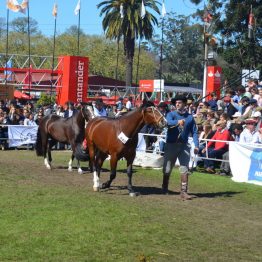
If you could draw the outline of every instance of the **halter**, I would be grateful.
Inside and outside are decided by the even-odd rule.
[[[154,112],[158,111],[155,107],[151,106],[145,109],[151,109],[153,113],[155,122],[158,124],[161,120],[162,119],[165,117],[160,113],[160,115],[157,120],[156,113]],[[144,116],[144,109],[143,112],[143,120],[145,123]]]

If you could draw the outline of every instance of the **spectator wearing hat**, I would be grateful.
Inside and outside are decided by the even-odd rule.
[[[186,106],[187,102],[187,97],[179,95],[172,99],[171,102],[173,105],[175,102],[176,110],[168,113],[166,118],[168,125],[168,129],[166,139],[166,143],[164,155],[163,174],[163,182],[162,187],[163,193],[167,193],[168,191],[169,178],[178,157],[180,164],[179,172],[181,176],[181,191],[180,195],[183,200],[191,199],[191,196],[187,194],[188,186],[188,181],[190,153],[190,146],[188,142],[189,135],[192,134],[195,147],[194,153],[198,153],[199,144],[197,127],[194,119],[192,115],[188,113]]]
[[[239,142],[244,143],[252,144],[255,143],[261,143],[261,136],[259,132],[260,131],[256,131],[256,127],[257,121],[251,118],[245,121],[246,126],[242,133],[241,133]]]
[[[107,112],[104,106],[103,100],[101,99],[97,99],[95,102],[94,111],[94,115],[97,117],[101,117],[99,116],[105,117],[107,116]]]
[[[236,93],[233,97],[233,102],[238,104],[241,100],[244,95],[245,91],[245,88],[243,86],[239,86],[236,91]]]
[[[261,113],[260,111],[256,111],[252,116],[252,120],[253,118],[256,122],[256,131],[258,131],[262,128],[262,124]]]
[[[246,109],[244,113],[241,118],[243,121],[248,119],[252,117],[252,116],[257,110],[256,111],[257,105],[257,100],[256,100],[252,98],[249,101],[249,105]]]
[[[225,142],[220,142],[223,141],[232,141],[233,139],[229,131],[226,127],[227,123],[225,120],[221,120],[216,123],[217,129],[214,135],[211,139],[212,140],[219,140],[217,141],[209,141],[207,145],[207,147],[208,151],[206,155],[206,148],[205,148],[201,151],[201,155],[210,158],[216,158],[221,159],[224,153],[228,152],[228,144]],[[205,166],[207,172],[210,173],[215,173],[214,164],[214,160],[206,159],[204,161],[204,168]]]

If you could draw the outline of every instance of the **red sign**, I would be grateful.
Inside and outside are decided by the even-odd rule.
[[[211,98],[210,94],[215,91],[219,99],[220,95],[221,77],[222,72],[222,68],[218,66],[208,66],[207,69],[207,87],[206,94],[208,95],[207,100],[210,100]]]
[[[154,92],[154,80],[140,80],[139,83],[139,92]]]
[[[64,56],[59,58],[59,69],[63,71],[63,76],[60,84],[62,87],[57,92],[57,103],[62,105],[69,101],[76,103],[87,102],[88,78],[88,65],[89,61],[87,57],[71,56]]]

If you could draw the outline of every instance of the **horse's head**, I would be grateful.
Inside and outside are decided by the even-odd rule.
[[[81,108],[81,112],[85,120],[88,121],[94,118],[95,117],[94,112],[92,106],[88,106],[90,105],[86,106],[82,106]]]
[[[142,112],[143,113],[143,117],[146,124],[156,125],[157,126],[161,128],[165,127],[167,124],[167,122],[165,118],[159,110],[154,106],[148,106],[150,107],[145,107]]]

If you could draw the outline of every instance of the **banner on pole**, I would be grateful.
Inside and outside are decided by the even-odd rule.
[[[238,143],[233,141],[229,146],[229,158],[231,171],[233,175],[232,180],[239,182],[246,182],[255,184],[262,185],[262,147],[260,144],[254,145]]]
[[[160,92],[161,89],[161,92],[164,92],[164,79],[156,79],[154,80],[140,80],[139,83],[139,92]]]

